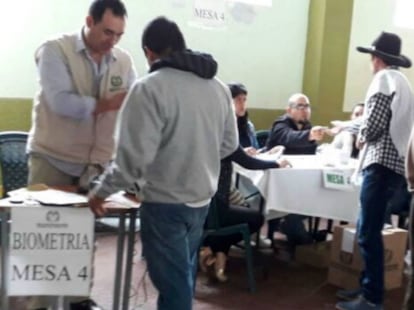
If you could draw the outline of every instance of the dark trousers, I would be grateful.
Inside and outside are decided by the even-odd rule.
[[[208,207],[192,208],[182,204],[148,203],[143,202],[141,206],[141,237],[149,274],[152,281],[159,293],[157,307],[158,310],[191,310],[194,289],[195,275],[197,264],[197,255],[200,244],[203,231],[203,226],[208,211]]]
[[[410,207],[409,224],[409,236],[411,255],[411,267],[414,268],[414,193],[411,193],[412,195]],[[406,290],[405,301],[404,300],[403,310],[410,310],[414,309],[414,272],[411,272]]]
[[[384,248],[383,244],[382,231],[385,221],[386,208],[389,200],[392,195],[405,181],[404,177],[398,174],[384,166],[377,164],[372,164],[363,170],[363,179],[360,196],[361,207],[357,225],[358,231],[358,241],[365,268],[361,275],[361,284],[364,297],[368,300],[374,303],[379,304],[383,303],[384,293]]]
[[[234,206],[229,206],[228,208],[219,211],[219,217],[221,226],[229,226],[243,223],[247,223],[251,234],[258,232],[264,221],[263,215],[259,212],[246,207]],[[232,235],[218,236],[209,236],[204,240],[204,245],[210,247],[214,253],[219,252],[223,252],[227,254],[231,246],[232,245],[237,243],[242,240],[242,234],[230,234]]]

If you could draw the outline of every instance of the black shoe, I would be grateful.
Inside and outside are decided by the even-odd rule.
[[[80,302],[70,304],[70,309],[73,310],[104,310],[96,304],[92,299],[88,299]]]
[[[342,290],[338,290],[336,293],[336,297],[348,301],[354,300],[360,296],[362,295],[362,288],[356,288],[358,289]]]

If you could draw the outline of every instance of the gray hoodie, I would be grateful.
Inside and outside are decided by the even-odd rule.
[[[117,148],[114,162],[104,175],[101,184],[96,190],[96,195],[103,198],[118,190],[127,188],[139,180],[143,181],[142,190],[142,200],[148,202],[173,203],[185,203],[192,204],[210,199],[216,191],[220,167],[220,159],[232,154],[238,144],[238,139],[234,112],[232,108],[231,97],[227,86],[214,77],[218,64],[208,55],[195,53],[189,50],[171,55],[168,59],[163,59],[152,65],[150,74],[137,81],[129,93],[118,119],[116,133]]]

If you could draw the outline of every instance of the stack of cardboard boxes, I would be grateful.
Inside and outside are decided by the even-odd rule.
[[[364,265],[360,254],[356,236],[356,229],[352,227],[335,227],[331,251],[331,259],[329,268],[328,281],[330,283],[346,289],[353,289],[359,287],[359,277]],[[384,251],[385,289],[391,289],[400,287],[402,285],[404,265],[404,258],[407,247],[407,231],[397,228],[391,228],[382,230],[384,245]]]
[[[353,289],[359,287],[359,277],[364,265],[362,258],[360,254],[356,236],[356,228],[349,226],[336,226],[334,230],[332,241],[323,242],[314,244],[301,246],[297,247],[295,255],[295,261],[320,268],[325,268],[329,267],[328,278],[328,282],[334,285],[347,289]],[[406,252],[408,235],[407,231],[397,228],[383,229],[385,267],[385,288],[387,290],[400,287],[402,285],[404,265],[404,257]]]

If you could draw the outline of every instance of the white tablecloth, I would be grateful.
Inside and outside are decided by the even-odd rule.
[[[356,221],[359,209],[359,188],[356,187],[351,190],[347,191],[325,188],[323,181],[323,169],[338,170],[350,173],[353,171],[353,167],[349,166],[331,167],[324,166],[322,159],[318,156],[285,156],[292,164],[292,168],[276,169],[271,169],[264,171],[255,171],[247,170],[235,164],[235,171],[251,179],[253,184],[258,188],[265,200],[267,211],[275,210],[290,213],[294,213],[346,221],[355,223]]]

